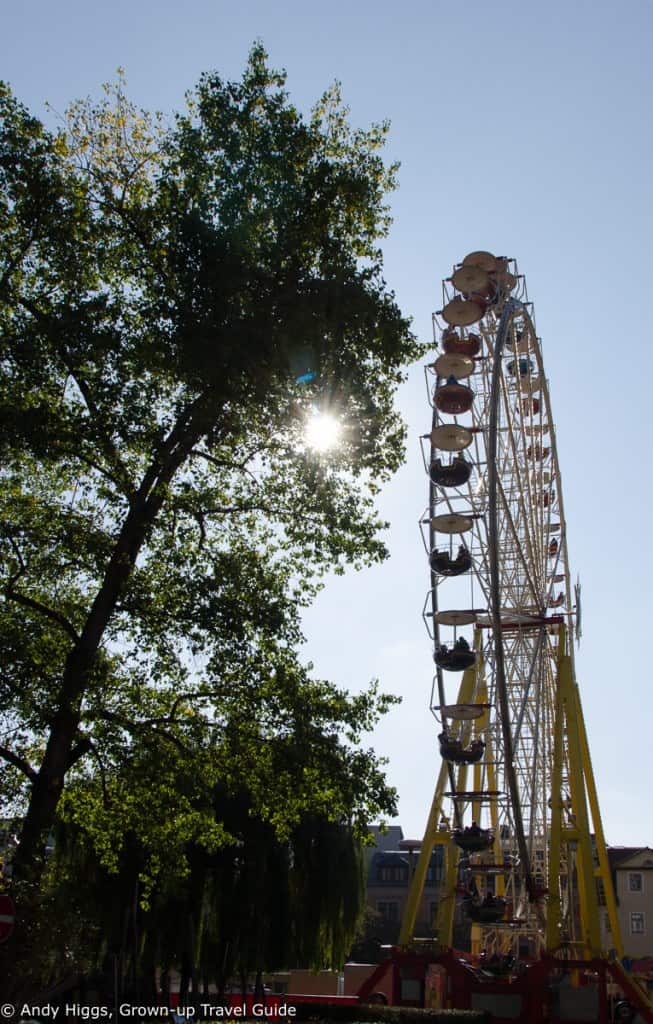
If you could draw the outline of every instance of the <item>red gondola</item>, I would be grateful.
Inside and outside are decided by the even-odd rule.
[[[461,384],[452,376],[447,379],[446,383],[436,388],[434,397],[436,407],[441,411],[450,414],[455,415],[469,411],[473,403],[474,393],[471,388]]]
[[[481,341],[479,336],[475,333],[471,333],[462,338],[454,328],[449,328],[443,332],[442,339],[442,348],[445,353],[463,355],[473,358],[480,352],[481,346]]]

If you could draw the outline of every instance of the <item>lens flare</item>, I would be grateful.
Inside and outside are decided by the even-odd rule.
[[[341,434],[341,425],[335,417],[328,413],[314,412],[308,420],[305,433],[306,445],[317,452],[325,452],[331,450],[338,444]]]

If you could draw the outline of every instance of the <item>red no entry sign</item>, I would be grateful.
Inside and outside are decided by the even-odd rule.
[[[10,936],[13,930],[15,918],[15,908],[12,898],[7,894],[0,894],[0,943],[6,941]]]

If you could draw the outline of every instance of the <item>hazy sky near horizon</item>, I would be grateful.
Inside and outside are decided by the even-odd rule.
[[[318,4],[288,0],[274,6],[263,2],[118,0],[100,5],[90,0],[28,1],[2,6],[0,74],[37,115],[46,117],[45,100],[61,112],[72,99],[94,93],[123,66],[132,98],[141,106],[172,112],[206,69],[237,79],[255,39],[264,43],[273,66],[287,68],[289,94],[306,111],[334,79],[339,79],[355,125],[391,119],[388,159],[401,160],[400,188],[392,198],[393,226],[384,247],[386,278],[419,338],[431,338],[431,311],[440,308],[440,281],[469,250],[481,248],[517,258],[534,304],[556,423],[572,572],[583,584],[584,631],[577,666],[608,843],[653,846],[649,752],[653,707],[647,643],[652,582],[649,381],[653,245],[651,239],[653,15],[652,0],[551,2],[407,0],[401,5],[383,0]],[[427,503],[427,483],[419,451],[419,435],[429,431],[430,417],[421,367],[416,366],[401,389],[400,404],[409,426],[408,462],[381,498],[391,559],[373,570],[332,579],[306,618],[307,652],[319,674],[356,690],[374,676],[403,700],[369,741],[389,759],[388,776],[399,792],[403,832],[422,834],[439,765],[435,724],[428,710],[433,666],[430,644],[421,619],[429,571],[416,524]]]

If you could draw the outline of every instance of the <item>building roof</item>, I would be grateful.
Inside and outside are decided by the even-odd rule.
[[[368,828],[375,840],[375,844],[376,850],[385,851],[397,851],[399,842],[404,839],[403,830],[400,826],[393,825],[389,826],[382,832],[380,826],[376,825],[372,825]]]
[[[404,865],[408,866],[410,862],[409,856],[405,853],[401,851],[391,851],[375,851],[370,862],[376,867],[385,866]]]
[[[630,859],[644,852],[650,852],[653,856],[653,850],[646,846],[641,847],[608,847],[607,852],[610,869],[614,871],[619,868],[625,866]]]

